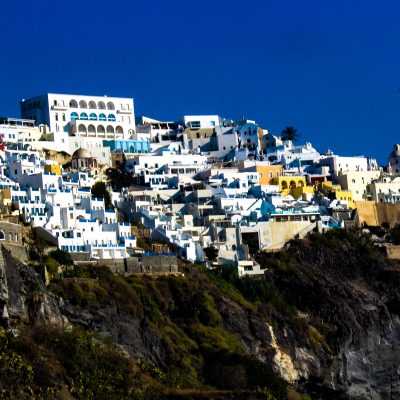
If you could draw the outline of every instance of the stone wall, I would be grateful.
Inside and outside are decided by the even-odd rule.
[[[366,224],[370,226],[379,226],[385,223],[389,224],[391,228],[400,222],[400,204],[384,203],[379,203],[371,201],[358,201],[360,202],[355,202],[357,211],[356,218],[356,223],[358,226],[362,226]]]
[[[2,220],[0,220],[0,243],[16,243],[22,245],[22,226],[18,224],[16,224]]]
[[[2,247],[9,251],[10,254],[15,258],[19,260],[24,262],[28,262],[29,260],[27,250],[24,245],[18,243],[2,242]]]
[[[143,272],[178,272],[177,257],[174,255],[152,255],[150,256],[144,256],[142,260]]]
[[[152,255],[141,258],[137,257],[131,257],[124,259],[117,259],[109,260],[111,259],[102,260],[88,261],[86,260],[74,261],[74,264],[78,266],[106,266],[113,272],[117,274],[146,273],[174,273],[178,272],[177,256],[167,255]]]

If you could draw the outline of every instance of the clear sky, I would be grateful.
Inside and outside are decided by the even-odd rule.
[[[272,133],[278,134],[287,125],[294,125],[301,134],[300,142],[311,141],[320,152],[330,149],[341,155],[362,154],[378,158],[380,163],[385,163],[394,143],[400,143],[400,1],[390,0],[229,0],[144,0],[57,0],[4,0],[2,4],[0,30],[0,116],[19,117],[19,100],[48,92],[134,97],[137,114],[165,120],[175,120],[186,114],[216,114],[233,119],[246,118],[255,120]]]

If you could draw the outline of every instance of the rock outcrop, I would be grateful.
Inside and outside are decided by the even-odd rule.
[[[320,333],[309,332],[309,344],[290,335],[289,341],[281,329],[278,333],[278,343],[290,349],[294,365],[303,381],[304,387],[316,397],[327,398],[384,399],[400,398],[400,371],[398,361],[400,353],[400,270],[398,265],[381,256],[361,236],[360,243],[354,243],[354,238],[345,236],[341,240],[329,242],[320,238],[292,243],[286,258],[290,266],[288,270],[276,268],[268,270],[267,275],[274,283],[287,302],[308,315],[307,323],[318,327]],[[291,333],[296,336],[296,330]]]
[[[39,275],[35,272],[33,268],[14,258],[10,251],[1,246],[0,251],[0,324],[4,327],[17,327],[21,324],[25,324],[33,325],[39,323],[48,323],[63,326],[68,323],[66,318],[61,314],[58,303],[57,297],[52,293],[48,291]]]

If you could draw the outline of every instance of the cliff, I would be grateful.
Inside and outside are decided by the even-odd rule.
[[[6,328],[18,328],[19,342],[8,334],[2,352],[12,350],[32,369],[31,390],[43,390],[35,357],[29,356],[20,341],[30,341],[32,349],[47,343],[41,365],[58,366],[59,371],[47,385],[44,398],[91,398],[89,394],[101,398],[215,398],[306,399],[306,392],[314,399],[400,399],[397,359],[400,353],[398,304],[400,272],[396,261],[389,260],[362,235],[340,231],[333,231],[325,235],[314,235],[302,241],[293,241],[286,252],[271,254],[258,254],[257,261],[266,269],[265,278],[239,280],[227,269],[216,275],[198,266],[180,265],[185,276],[152,278],[147,276],[119,277],[104,268],[76,268],[64,279],[53,279],[48,289],[31,267],[17,261],[4,248],[0,254],[0,312],[3,308],[1,324]],[[109,397],[102,397],[96,379],[112,367],[121,372],[127,387],[117,395],[115,384],[107,381]],[[78,370],[97,384],[90,386],[88,378],[82,382]],[[75,346],[75,342],[93,343],[83,348]],[[77,360],[66,357],[69,347]],[[88,331],[94,341],[86,336]]]

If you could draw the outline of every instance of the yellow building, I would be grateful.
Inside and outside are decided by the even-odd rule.
[[[339,185],[335,185],[331,182],[333,181],[324,181],[326,182],[321,182],[319,186],[320,191],[326,195],[333,191],[341,190],[341,186]]]
[[[290,195],[297,199],[297,198],[302,197],[308,197],[314,194],[314,185],[307,186],[306,182],[306,178],[303,176],[281,176],[272,180],[272,184],[279,186],[279,190],[282,196]]]
[[[57,164],[47,164],[46,166],[45,164],[44,171],[47,173],[55,174],[57,175],[61,175],[61,166]]]
[[[345,174],[336,176],[337,183],[345,190],[348,190],[352,192],[352,196],[354,201],[360,201],[368,199],[367,187],[369,184],[380,177],[380,171],[352,171]]]
[[[343,201],[347,201],[348,206],[353,209],[355,208],[355,204],[353,199],[353,195],[352,191],[348,190],[343,190],[340,185],[334,184],[330,181],[325,181],[327,182],[321,182],[319,188],[319,189],[325,196],[329,196],[332,192],[334,195],[336,200]]]
[[[299,187],[305,187],[306,185],[306,178],[303,176],[281,176],[273,179],[273,184],[279,186],[279,191],[281,192]]]
[[[297,199],[302,196],[303,200],[309,200],[313,196],[315,192],[314,190],[314,186],[297,186],[297,187],[290,189],[289,190],[288,194],[290,194],[293,198]]]
[[[346,201],[347,201],[349,208],[355,209],[355,204],[353,198],[352,192],[347,190],[343,190],[339,189],[341,190],[335,190],[335,197],[337,200]]]
[[[263,185],[272,185],[274,180],[275,179],[281,177],[283,172],[283,168],[282,165],[256,165],[255,168],[256,171],[259,175],[259,183]]]

